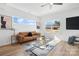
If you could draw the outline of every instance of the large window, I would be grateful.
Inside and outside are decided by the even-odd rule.
[[[59,30],[60,26],[60,24],[59,20],[55,19],[51,20],[46,20],[45,25],[45,29],[51,31],[51,30],[54,31]]]
[[[29,19],[25,19],[20,17],[12,16],[12,26],[16,31],[20,32],[23,31],[21,32],[28,31],[36,31],[36,20]]]
[[[12,20],[14,24],[22,24],[35,26],[36,25],[36,21],[34,20],[21,18],[20,17],[12,16]]]

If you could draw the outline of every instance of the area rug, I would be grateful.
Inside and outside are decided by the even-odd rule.
[[[55,46],[48,45],[46,46],[44,47],[46,48],[37,47],[35,46],[30,49],[26,50],[27,54],[28,52],[30,56],[44,56],[48,55],[48,54],[54,47]],[[43,47],[43,46],[42,45],[42,47]]]
[[[26,54],[27,52],[29,56],[44,56],[48,55],[48,54],[56,45],[56,44],[60,42],[62,40],[60,40],[56,38],[55,40],[51,40],[51,41],[42,46],[39,45],[38,42],[35,41],[31,43],[27,43],[21,46],[25,49]],[[41,47],[42,47],[42,48],[41,49]],[[43,47],[44,47],[44,48],[43,49]]]

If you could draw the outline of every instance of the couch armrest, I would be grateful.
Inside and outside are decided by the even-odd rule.
[[[24,36],[22,35],[17,35],[16,38],[18,41],[19,42],[23,40],[24,38]]]

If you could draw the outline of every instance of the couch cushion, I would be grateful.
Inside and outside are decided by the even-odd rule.
[[[19,36],[20,35],[28,36],[28,32],[19,32]]]
[[[28,36],[32,36],[32,33],[30,32],[28,32]]]
[[[32,35],[36,35],[37,33],[34,31],[33,30]]]

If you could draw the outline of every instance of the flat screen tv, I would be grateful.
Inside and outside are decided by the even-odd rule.
[[[66,29],[71,30],[79,30],[79,16],[74,17],[66,18]]]

